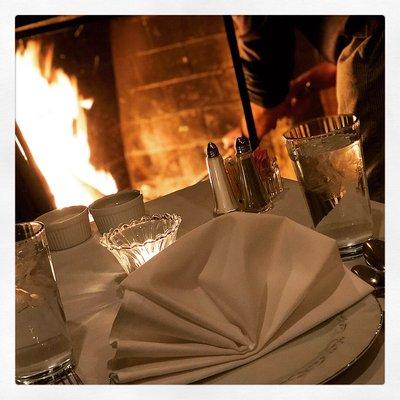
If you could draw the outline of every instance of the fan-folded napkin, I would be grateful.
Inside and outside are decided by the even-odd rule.
[[[113,379],[121,383],[190,383],[250,362],[264,355],[352,305],[371,292],[372,288],[346,269],[342,264],[335,241],[284,217],[262,214],[231,213],[208,222],[185,235],[126,278],[121,284],[124,290],[122,304],[112,327],[110,342],[116,349],[115,357],[108,363]]]

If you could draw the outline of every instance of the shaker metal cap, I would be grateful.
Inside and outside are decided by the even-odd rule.
[[[218,148],[213,142],[209,142],[207,146],[207,157],[212,158],[216,157],[220,155]]]
[[[241,154],[246,152],[251,151],[250,143],[248,139],[244,136],[243,136],[236,138],[236,150],[237,154]]]

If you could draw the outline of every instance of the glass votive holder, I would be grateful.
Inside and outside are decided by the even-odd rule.
[[[128,274],[137,269],[154,256],[174,242],[176,239],[178,229],[182,220],[179,215],[166,213],[164,214],[158,214],[150,216],[145,216],[138,220],[133,220],[126,224],[122,224],[117,228],[111,230],[107,233],[104,233],[100,239],[100,244],[108,249],[116,258],[124,270]]]

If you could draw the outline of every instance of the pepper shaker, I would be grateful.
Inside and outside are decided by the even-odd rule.
[[[241,192],[243,203],[243,211],[248,212],[262,212],[267,211],[272,208],[272,203],[270,197],[265,188],[261,180],[261,178],[256,168],[255,161],[251,149],[249,140],[243,136],[236,139],[236,152],[237,162]]]

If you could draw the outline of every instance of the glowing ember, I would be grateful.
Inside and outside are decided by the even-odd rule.
[[[114,180],[110,174],[103,171],[96,171],[89,161],[90,153],[87,137],[87,123],[84,109],[89,110],[92,106],[95,99],[84,99],[78,94],[77,79],[73,76],[68,76],[61,68],[52,68],[53,49],[46,51],[43,75],[39,67],[40,43],[31,39],[26,45],[18,48],[16,54],[16,116],[17,122],[36,162],[44,176],[53,194],[58,208],[75,204],[88,205],[94,200],[104,195],[116,192],[117,188]]]

